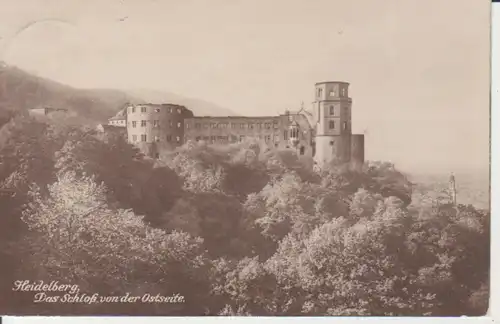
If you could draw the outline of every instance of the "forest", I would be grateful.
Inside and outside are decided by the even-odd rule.
[[[222,146],[190,142],[153,160],[144,156],[121,136],[101,133],[74,118],[60,117],[42,120],[20,114],[4,119],[0,128],[0,230],[2,270],[0,277],[0,314],[70,315],[257,316],[435,316],[484,315],[488,309],[490,252],[490,212],[470,205],[454,205],[447,195],[440,192],[415,190],[415,185],[391,163],[367,161],[361,169],[334,163],[320,172],[313,172],[311,161],[300,159],[294,152],[271,149],[252,141]],[[12,291],[15,280],[43,280],[78,285],[83,293],[111,296],[134,295],[183,295],[183,303],[98,303],[94,304],[60,303],[33,303],[33,292]]]

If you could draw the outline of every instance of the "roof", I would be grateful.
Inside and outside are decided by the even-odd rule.
[[[239,116],[236,115],[232,116],[195,116],[187,118],[188,119],[211,119],[215,120],[222,119],[269,119],[276,119],[280,117],[278,116]]]
[[[109,119],[110,120],[125,120],[126,118],[126,113],[127,109],[125,108],[121,110],[117,113],[117,114]]]
[[[120,116],[116,115],[112,117],[108,120],[124,120],[127,118],[124,116]]]
[[[314,85],[324,84],[331,83],[336,83],[345,84],[349,85],[349,82],[341,81],[322,81],[324,82],[319,82]]]
[[[68,111],[68,109],[64,108],[45,107],[38,107],[36,108],[30,108],[30,110],[43,110],[60,111]]]
[[[111,131],[122,132],[126,132],[126,127],[122,127],[113,125],[104,124],[100,124],[96,127],[99,129],[101,129],[104,131]]]

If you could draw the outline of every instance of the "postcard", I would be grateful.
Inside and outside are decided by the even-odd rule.
[[[473,0],[453,1],[243,0],[112,0],[22,1],[0,0],[0,314],[15,316],[396,316],[485,316],[490,306],[490,2]]]

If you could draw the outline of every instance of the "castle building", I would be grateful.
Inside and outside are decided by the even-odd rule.
[[[68,111],[67,109],[61,108],[44,107],[42,108],[33,108],[29,110],[29,115],[32,116],[48,116],[54,113],[60,112],[63,113],[67,113]]]
[[[115,116],[114,116],[108,120],[108,125],[113,126],[122,127],[126,127],[127,125],[127,109],[119,111]]]
[[[128,141],[137,146],[147,155],[157,158],[162,150],[171,150],[189,141],[204,141],[210,144],[226,144],[240,142],[250,138],[259,140],[270,147],[295,150],[298,156],[312,156],[319,168],[332,161],[347,162],[364,164],[364,134],[352,134],[351,125],[351,111],[352,101],[348,93],[349,83],[332,81],[315,84],[315,97],[312,114],[303,108],[295,112],[288,111],[276,116],[259,116],[255,117],[239,116],[194,116],[192,111],[183,106],[171,104],[148,104],[130,105],[109,120],[109,126],[126,127]]]
[[[171,104],[141,104],[139,105],[131,105],[126,108],[126,119],[127,137],[129,142],[139,147],[145,154],[153,157],[158,156],[161,151],[166,150],[170,150],[184,143],[185,119],[195,117],[190,110],[183,106]]]

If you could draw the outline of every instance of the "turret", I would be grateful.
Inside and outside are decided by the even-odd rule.
[[[320,82],[315,85],[314,118],[316,125],[316,139],[315,162],[321,167],[332,161],[347,162],[351,160],[351,105],[352,101],[348,93],[349,83],[339,81]]]

